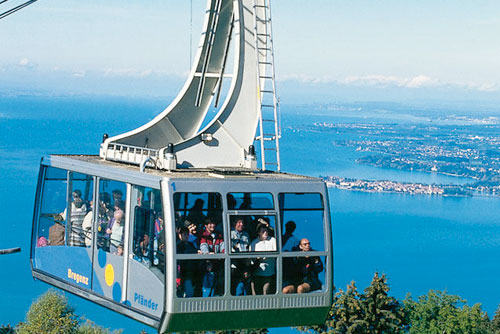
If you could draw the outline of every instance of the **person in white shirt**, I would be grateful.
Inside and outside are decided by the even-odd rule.
[[[116,210],[114,213],[114,217],[110,223],[106,232],[110,235],[110,252],[114,254],[118,254],[118,246],[123,244],[123,236],[124,224],[123,220],[124,214],[122,210]]]
[[[258,259],[257,257],[258,265],[253,274],[251,285],[253,295],[266,295],[274,292],[276,268],[276,258],[269,258],[263,257]],[[269,236],[269,229],[267,225],[263,224],[258,224],[257,229],[258,237],[251,242],[250,249],[251,252],[269,252],[276,251],[276,238]]]
[[[244,229],[244,221],[242,217],[237,217],[234,222],[234,227],[230,233],[232,252],[247,252],[249,248],[250,238],[248,234]]]

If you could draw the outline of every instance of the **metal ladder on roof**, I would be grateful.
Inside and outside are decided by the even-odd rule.
[[[253,10],[254,12],[254,27],[255,43],[257,55],[258,87],[258,97],[260,101],[258,105],[259,123],[259,130],[255,140],[260,142],[261,170],[273,170],[280,171],[280,161],[279,140],[281,137],[281,127],[279,115],[279,101],[277,97],[276,90],[274,58],[271,10],[270,0],[254,0]]]

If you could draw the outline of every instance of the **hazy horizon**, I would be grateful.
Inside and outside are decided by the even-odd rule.
[[[426,0],[415,3],[386,0],[374,3],[360,0],[347,3],[328,0],[305,2],[297,0],[274,0],[272,4],[278,92],[283,101],[297,102],[306,99],[321,103],[339,101],[416,101],[423,100],[500,102],[500,46],[496,32],[500,30],[500,2],[485,0],[475,3],[437,2]],[[2,45],[0,56],[0,94],[73,94],[174,97],[187,77],[200,35],[205,8],[203,0],[184,1],[155,1],[147,2],[109,0],[105,2],[68,0],[63,3],[47,0],[36,3],[0,21],[0,38]],[[21,0],[11,0],[6,4],[14,5]]]

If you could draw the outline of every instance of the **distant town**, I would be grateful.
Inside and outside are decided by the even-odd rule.
[[[326,176],[328,177],[323,177],[326,182],[328,187],[332,187],[340,189],[349,190],[369,192],[378,192],[393,193],[414,194],[435,195],[452,196],[471,196],[475,193],[479,194],[480,193],[468,186],[446,185],[430,185],[419,183],[406,183],[386,180],[372,181],[338,177],[336,176]],[[500,193],[496,192],[488,195],[497,195]]]
[[[467,124],[447,124],[445,119],[442,124],[429,122],[429,124],[399,124],[315,123],[315,129],[324,132],[334,131],[335,135],[347,138],[334,141],[332,145],[350,147],[356,152],[365,153],[356,159],[356,163],[383,168],[441,174],[471,179],[469,183],[461,185],[451,184],[434,184],[406,183],[387,180],[378,180],[374,181],[351,179],[338,176],[325,176],[328,185],[335,188],[372,192],[388,192],[414,194],[461,196],[483,195],[500,196],[500,124],[497,119],[471,119],[462,119]],[[462,120],[455,117],[453,121]]]

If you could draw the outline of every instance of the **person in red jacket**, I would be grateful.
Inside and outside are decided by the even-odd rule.
[[[212,218],[207,218],[205,222],[205,230],[202,235],[200,239],[200,251],[202,254],[225,253],[225,246],[223,238],[221,234],[216,231],[216,224]]]
[[[206,260],[202,269],[204,273],[202,279],[202,297],[208,297],[223,295],[224,289],[224,275],[223,260]],[[223,237],[220,233],[216,231],[216,222],[211,218],[207,218],[205,222],[205,230],[201,236],[200,241],[200,249],[198,253],[205,254],[225,253],[225,245]]]

